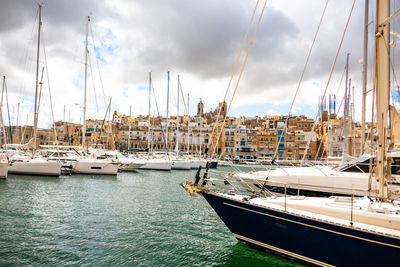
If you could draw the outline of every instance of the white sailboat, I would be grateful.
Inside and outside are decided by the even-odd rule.
[[[148,143],[148,151],[145,157],[138,159],[143,160],[144,164],[138,169],[145,170],[155,170],[170,171],[172,167],[173,163],[169,158],[161,157],[156,157],[150,153],[151,151],[151,139],[152,139],[150,135],[151,115],[151,87],[152,89],[151,71],[149,74],[149,110],[148,131],[147,135]]]
[[[9,173],[18,174],[32,175],[55,176],[59,176],[61,173],[61,162],[51,161],[41,158],[35,155],[36,147],[36,137],[38,118],[38,97],[39,75],[39,67],[40,45],[40,38],[42,21],[41,20],[41,9],[43,5],[39,4],[39,18],[37,51],[36,72],[35,98],[34,113],[33,141],[32,152],[31,156],[24,155],[26,156],[16,155],[10,157],[8,171]]]
[[[75,151],[57,150],[45,150],[40,152],[47,160],[52,161],[57,161],[62,163],[62,170],[67,173],[74,174],[85,174],[108,175],[115,175],[116,173],[115,169],[119,164],[110,159],[106,159],[100,160],[86,157],[81,154],[79,154]]]
[[[144,160],[140,160],[136,158],[130,157],[127,156],[118,151],[114,150],[100,150],[98,151],[92,151],[91,153],[95,159],[110,160],[114,163],[118,165],[118,166],[119,171],[135,171],[137,170],[145,164]]]
[[[110,160],[100,160],[93,158],[85,157],[79,158],[73,166],[72,173],[79,174],[85,174],[108,175],[117,175],[118,171],[118,164],[109,159]],[[83,152],[87,151],[86,140],[85,141],[86,131],[86,112],[87,76],[88,58],[88,29],[90,20],[90,16],[87,16],[86,25],[85,48],[85,66],[84,89],[83,117],[82,134],[82,148]]]
[[[179,96],[181,92],[180,91],[180,78],[178,74],[177,94],[177,116],[176,135],[176,154],[172,159],[173,162],[172,169],[179,170],[190,170],[191,168],[191,161],[186,158],[181,157],[179,154]],[[189,138],[189,136],[186,137]]]
[[[235,173],[232,177],[253,191],[257,192],[266,189],[279,194],[283,194],[286,187],[286,194],[293,195],[320,196],[342,195],[369,196],[376,196],[377,184],[375,181],[369,185],[370,176],[369,171],[369,162],[372,155],[365,155],[347,163],[336,167],[320,165],[305,167],[287,167],[289,168],[276,167],[276,169],[248,172],[243,172]],[[400,183],[399,166],[392,166],[392,175],[394,180],[391,183],[392,197],[395,198],[400,194]],[[398,162],[400,159],[400,152],[393,152],[389,155]]]

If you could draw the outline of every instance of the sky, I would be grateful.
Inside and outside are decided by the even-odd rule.
[[[167,71],[170,71],[170,90],[169,115],[177,114],[177,76],[179,75],[186,103],[189,94],[190,115],[195,115],[197,104],[201,98],[207,111],[216,108],[217,103],[223,100],[244,37],[257,0],[205,0],[201,1],[163,0],[125,0],[56,0],[42,2],[42,35],[40,57],[39,80],[44,66],[44,72],[39,114],[39,126],[48,128],[52,123],[52,109],[55,121],[65,120],[78,123],[82,121],[86,16],[90,14],[87,92],[87,119],[102,119],[111,97],[111,111],[120,114],[147,115],[149,111],[148,80],[151,71],[154,90],[151,101],[151,114],[166,116],[167,102]],[[229,114],[235,116],[256,116],[288,114],[311,45],[326,2],[319,0],[272,0],[268,1],[240,81],[237,83],[238,75],[264,2],[260,0],[252,26],[226,100],[229,104],[233,89],[238,85]],[[338,103],[342,99],[345,88],[345,81],[340,82],[345,68],[346,54],[350,53],[349,73],[355,93],[355,118],[359,120],[361,116],[362,64],[364,10],[364,0],[356,2],[331,80],[327,88],[328,77],[353,3],[347,0],[329,1],[312,54],[291,113],[315,118],[317,112],[318,98],[328,87],[327,94],[337,94]],[[0,71],[6,77],[8,105],[4,95],[3,107],[6,124],[32,124],[33,120],[36,68],[36,52],[38,21],[38,2],[22,0],[3,0],[0,4]],[[180,114],[187,113],[180,95]],[[372,65],[369,59],[369,73]]]

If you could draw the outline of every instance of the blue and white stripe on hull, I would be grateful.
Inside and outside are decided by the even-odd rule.
[[[400,241],[398,237],[357,229],[353,227],[315,219],[305,216],[301,216],[248,203],[218,194],[202,192],[204,197],[237,239],[249,245],[276,253],[308,263],[325,266],[333,265],[340,266],[394,266],[400,262]]]

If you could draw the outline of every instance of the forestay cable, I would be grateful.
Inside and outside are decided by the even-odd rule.
[[[226,114],[228,114],[230,110],[231,106],[239,85],[244,69],[247,63],[248,57],[250,53],[254,40],[259,28],[265,9],[267,2],[267,0],[265,0],[256,28],[254,32],[245,57],[241,70],[236,83],[229,105],[227,109]],[[212,158],[216,152],[216,148],[223,130],[224,129],[226,120],[224,119],[222,125],[217,137],[216,143],[213,148],[213,152],[211,156]]]
[[[354,0],[348,17],[341,39],[331,70],[329,76],[324,92],[324,93],[319,104],[317,113],[314,120],[316,122],[324,99],[326,95],[327,90],[329,86],[332,75],[340,52],[347,29],[353,12],[356,0]],[[303,163],[307,154],[310,143],[311,141],[311,137],[307,142],[307,145],[302,159]],[[315,124],[314,122],[311,132],[314,132],[315,128]]]
[[[228,83],[222,103],[224,103],[228,93],[237,67],[245,44],[247,40],[248,34],[249,32],[254,19],[257,8],[258,8],[259,0],[257,0],[256,5],[252,14],[249,24],[247,28],[246,33],[242,41],[241,47],[235,62],[234,67],[232,71],[230,79]],[[215,129],[218,129],[218,122],[220,117],[221,111],[221,109],[218,110],[217,119],[217,123],[216,127],[213,127],[210,137],[214,136]],[[212,142],[212,138],[210,138],[208,144],[211,140],[211,144],[214,145]]]

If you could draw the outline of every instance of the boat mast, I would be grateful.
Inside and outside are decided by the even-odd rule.
[[[202,108],[200,108],[200,128],[199,132],[200,136],[200,160],[202,157],[202,117],[203,113],[202,112]],[[200,103],[202,103],[201,98],[200,99]]]
[[[151,133],[151,153],[153,153],[154,145],[154,134],[155,118],[155,110],[153,110],[153,117],[152,117],[153,119]]]
[[[129,121],[128,137],[128,141],[127,150],[131,149],[130,148],[130,144],[131,130],[131,112],[132,106],[130,106]]]
[[[149,156],[150,150],[150,133],[151,117],[150,119],[151,113],[151,72],[149,72],[149,110],[148,114],[149,118],[148,119],[148,130],[147,137],[148,143],[147,141],[148,154]]]
[[[190,134],[189,129],[190,111],[189,113],[189,92],[187,95],[188,102],[187,103],[187,118],[188,116],[187,121],[187,154],[189,157],[189,151],[190,153],[189,146],[190,145],[189,138]]]
[[[347,53],[346,66],[346,82],[344,100],[344,141],[343,152],[343,156],[346,157],[350,154],[349,153],[348,148],[349,150],[348,143],[348,109],[349,111],[348,102],[348,93],[349,89],[348,88],[349,82],[348,78],[349,60],[349,53]]]
[[[176,155],[179,156],[179,96],[180,92],[179,90],[180,82],[179,78],[180,79],[179,75],[176,77],[178,77],[177,94],[177,115],[176,122],[177,120],[176,131]]]
[[[168,137],[169,121],[169,117],[168,119],[169,113],[169,91],[170,75],[170,71],[168,71],[167,74],[168,74],[167,91],[167,104],[166,121],[166,131],[165,144],[167,153],[168,155]]]
[[[82,136],[82,146],[84,152],[85,150],[85,145],[86,125],[86,111],[87,91],[87,71],[88,63],[87,65],[88,55],[88,25],[90,21],[90,16],[87,16],[86,27],[85,47],[85,68],[84,87],[84,94],[83,113],[83,117]]]
[[[6,77],[4,74],[3,77],[2,90],[1,94],[0,111],[0,116],[1,124],[3,139],[3,144],[7,144],[6,130],[5,130],[3,118],[3,99],[5,87],[5,83]]]
[[[389,99],[389,83],[390,79],[389,56],[389,42],[390,38],[389,33],[390,28],[387,20],[390,15],[390,9],[389,0],[380,0],[376,2],[376,12],[377,16],[376,21],[377,23],[375,37],[376,61],[376,92],[377,114],[377,163],[376,174],[378,181],[379,194],[378,195],[381,200],[387,199],[388,195],[388,191],[386,179],[389,174],[390,174],[388,161],[386,155],[388,147],[388,121]]]
[[[33,143],[32,158],[34,155],[36,147],[37,129],[37,108],[38,96],[39,76],[39,66],[40,46],[40,36],[42,23],[41,18],[41,10],[42,6],[43,5],[39,4],[39,16],[38,34],[37,51],[36,70],[36,74],[35,93],[34,114],[34,118],[33,137]]]
[[[365,5],[364,26],[364,38],[363,59],[363,78],[362,99],[362,113],[361,134],[361,154],[364,154],[365,140],[365,116],[366,110],[367,80],[367,74],[368,46],[368,25],[369,0],[365,0]]]

